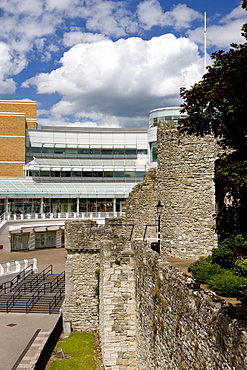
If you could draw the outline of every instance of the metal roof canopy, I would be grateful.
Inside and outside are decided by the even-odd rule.
[[[6,180],[0,179],[0,190],[1,188],[0,197],[1,199],[8,198],[74,198],[78,197],[85,198],[127,198],[132,188],[138,183],[130,183],[126,182],[120,183],[113,183],[109,182],[105,183],[91,182],[86,183],[76,182],[71,183],[71,182],[66,183],[58,182],[36,182],[31,179],[27,180]]]

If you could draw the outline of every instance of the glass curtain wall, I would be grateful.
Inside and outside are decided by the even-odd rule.
[[[49,213],[58,213],[77,212],[77,198],[53,198],[35,199],[26,199],[8,199],[9,207],[9,212],[13,214],[20,214]],[[114,212],[114,198],[79,198],[79,212]],[[116,212],[120,212],[125,201],[125,198],[117,198],[115,202]]]
[[[18,233],[11,235],[11,251],[27,250],[28,248],[29,233]]]

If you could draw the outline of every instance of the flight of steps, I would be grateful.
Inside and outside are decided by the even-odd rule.
[[[27,313],[43,313],[47,314],[51,313],[53,314],[58,313],[63,302],[65,289],[64,273],[59,275],[50,273],[42,275],[42,273],[38,274],[31,274],[20,281],[16,286],[11,289],[11,291],[0,295],[0,312]],[[13,300],[13,296],[17,298],[14,301],[14,305],[10,304]],[[57,281],[59,281],[59,285],[57,287]],[[34,306],[32,303],[34,298]],[[51,309],[51,301],[53,303]],[[53,292],[50,292],[51,288]],[[56,295],[56,302],[55,300]]]

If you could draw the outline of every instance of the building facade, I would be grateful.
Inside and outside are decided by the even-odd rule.
[[[99,128],[60,127],[48,126],[37,129],[36,114],[36,102],[14,101],[0,101],[0,142],[1,146],[0,175],[0,212],[1,216],[0,231],[0,251],[5,251],[59,246],[63,246],[63,234],[64,220],[68,218],[97,218],[100,222],[104,222],[105,217],[115,217],[121,215],[123,205],[133,187],[142,180],[145,173],[149,167],[147,133],[147,129]]]
[[[121,215],[125,200],[135,185],[142,181],[147,169],[157,165],[157,125],[160,120],[177,120],[181,115],[178,108],[164,108],[152,110],[149,114],[149,129],[142,129],[71,127],[43,126],[37,129],[36,110],[36,101],[0,101],[0,142],[1,146],[0,159],[0,252],[7,252],[17,250],[64,246],[64,221],[69,218],[93,218],[104,224],[105,217],[117,217]]]

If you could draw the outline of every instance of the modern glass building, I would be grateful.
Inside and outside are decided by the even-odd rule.
[[[91,128],[43,126],[37,130],[36,121],[36,102],[8,101],[0,101],[0,144],[5,150],[0,153],[0,251],[5,251],[59,246],[63,246],[63,226],[66,218],[95,218],[100,222],[104,222],[105,217],[116,217],[121,215],[125,200],[134,186],[142,180],[145,173],[149,167],[147,133],[147,129],[99,128]]]
[[[149,167],[157,166],[157,125],[159,121],[170,120],[176,120],[182,116],[178,108],[164,108],[152,110],[149,115],[149,130],[143,129],[71,127],[43,126],[37,129],[36,114],[36,102],[18,101],[0,101],[0,252],[6,252],[23,249],[31,249],[49,247],[61,247],[64,243],[64,223],[66,219],[95,218],[102,224],[106,217],[117,217],[121,215],[125,201],[133,187],[142,180],[145,173]]]
[[[157,164],[157,127],[159,122],[166,121],[173,121],[177,123],[178,119],[185,118],[186,114],[180,112],[180,108],[178,107],[167,107],[165,108],[160,108],[152,110],[149,113],[149,120],[148,139],[149,159],[151,166],[156,166]]]

